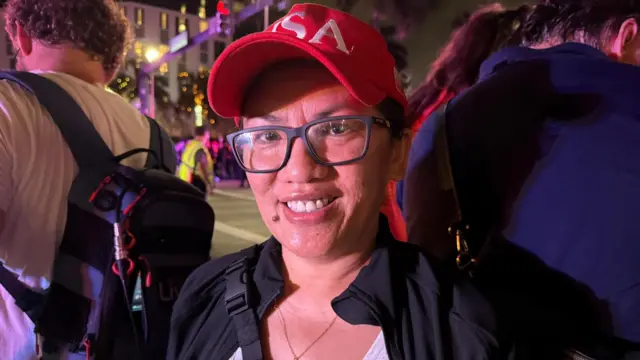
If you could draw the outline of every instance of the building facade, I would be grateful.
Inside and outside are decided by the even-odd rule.
[[[187,32],[191,36],[208,29],[209,22],[206,17],[207,9],[207,0],[202,0],[196,15],[183,4],[180,11],[175,11],[135,2],[123,1],[121,7],[123,12],[130,22],[135,40],[128,54],[128,65],[140,66],[143,62],[159,58],[169,51],[171,39],[183,32]],[[181,92],[192,90],[186,89],[183,83],[186,74],[198,75],[209,70],[215,59],[226,47],[228,40],[220,38],[213,38],[197,47],[190,49],[175,61],[160,65],[157,76],[164,76],[168,85],[169,101],[176,102]],[[133,69],[124,68],[125,72],[133,72]]]
[[[1,31],[4,33],[0,37],[0,69],[15,69],[16,61],[15,56],[15,52],[8,34],[6,31]],[[5,24],[4,16],[0,15],[0,25],[4,30]]]

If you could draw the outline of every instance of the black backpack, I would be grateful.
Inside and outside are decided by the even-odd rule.
[[[34,94],[51,115],[74,156],[79,169],[68,196],[68,213],[63,240],[56,256],[50,287],[43,293],[33,292],[4,267],[0,265],[0,283],[15,299],[17,305],[34,321],[38,345],[43,355],[62,353],[84,353],[87,359],[162,359],[166,357],[171,311],[181,286],[191,271],[209,260],[215,215],[201,192],[173,175],[176,160],[172,142],[154,120],[150,119],[150,149],[135,149],[115,157],[76,102],[57,84],[41,76],[24,72],[0,72],[0,79],[14,81]],[[149,153],[144,169],[134,169],[120,164],[121,160],[141,152]]]

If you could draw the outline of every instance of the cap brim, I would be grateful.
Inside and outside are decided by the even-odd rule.
[[[214,63],[208,83],[208,97],[211,108],[220,116],[230,118],[241,116],[241,109],[245,93],[249,85],[263,70],[276,63],[292,59],[315,59],[325,66],[348,90],[352,96],[364,104],[371,106],[376,105],[385,98],[385,93],[374,86],[368,85],[366,80],[357,78],[356,72],[349,69],[340,69],[330,54],[324,52],[305,41],[286,34],[263,32],[248,35],[232,43]]]

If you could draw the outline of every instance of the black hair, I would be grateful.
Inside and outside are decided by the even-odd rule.
[[[403,106],[393,99],[391,98],[386,98],[380,103],[375,107],[381,114],[383,118],[389,121],[391,125],[391,133],[394,138],[400,138],[404,135],[404,131],[408,126],[407,120]]]
[[[624,21],[630,18],[640,19],[640,1],[626,0],[546,0],[536,5],[523,24],[523,45],[528,46],[544,43],[562,43],[571,41],[584,43],[600,49],[607,43],[609,37],[618,30]]]

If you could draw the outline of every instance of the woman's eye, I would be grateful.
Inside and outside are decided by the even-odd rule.
[[[258,134],[257,133],[256,140],[259,141],[269,142],[278,140],[281,138],[279,134],[277,132],[271,131],[265,131]]]
[[[338,135],[342,135],[346,133],[350,130],[349,126],[343,121],[337,121],[335,122],[331,122],[324,124],[324,125],[321,132],[325,135],[333,136]]]

